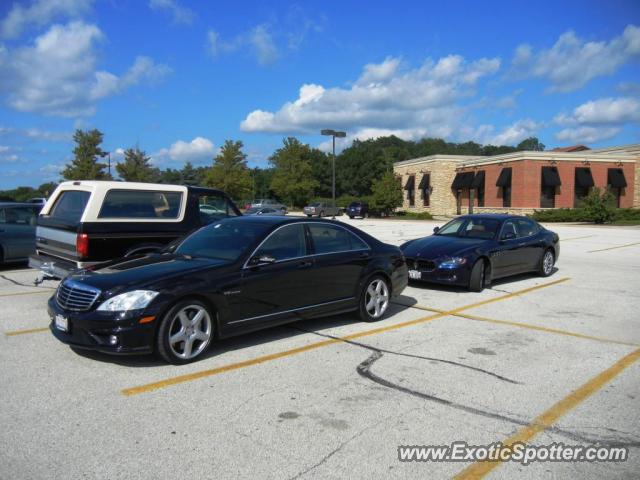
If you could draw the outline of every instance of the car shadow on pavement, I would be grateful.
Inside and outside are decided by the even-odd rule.
[[[309,319],[302,319],[283,325],[224,339],[216,340],[204,355],[193,364],[205,361],[209,358],[218,356],[226,353],[262,345],[281,340],[285,340],[305,335],[313,334],[313,332],[357,324],[364,326],[378,324],[418,303],[415,298],[404,295],[394,298],[403,303],[390,303],[387,314],[380,320],[372,323],[362,322],[355,311],[333,316]],[[156,367],[167,367],[167,363],[153,354],[141,355],[110,355],[105,353],[71,347],[72,351],[82,357],[101,362],[109,363],[125,367],[143,368]],[[251,357],[259,356],[266,353],[251,353]],[[291,328],[293,326],[303,327],[304,331]],[[285,348],[295,348],[295,346],[289,346]]]

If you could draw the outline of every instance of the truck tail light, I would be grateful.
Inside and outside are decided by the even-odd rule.
[[[88,234],[78,233],[76,241],[76,251],[79,258],[85,258],[89,256],[89,238]]]

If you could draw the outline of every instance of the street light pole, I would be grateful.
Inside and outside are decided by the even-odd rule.
[[[335,219],[336,204],[335,193],[335,161],[336,157],[335,152],[335,141],[336,137],[340,138],[344,138],[346,136],[346,132],[341,131],[337,131],[330,129],[321,129],[321,135],[328,136],[332,136],[332,189],[333,215],[332,219]]]

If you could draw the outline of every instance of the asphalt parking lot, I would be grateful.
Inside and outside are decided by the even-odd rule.
[[[637,478],[640,466],[640,229],[631,227],[552,226],[561,235],[561,256],[552,277],[522,276],[499,282],[481,293],[411,284],[383,320],[372,324],[359,322],[354,314],[303,322],[219,342],[204,360],[185,366],[169,366],[152,357],[117,357],[75,352],[50,336],[45,305],[55,286],[51,281],[34,288],[35,272],[20,266],[0,270],[0,376],[2,380],[0,460],[1,478],[240,478],[484,478]],[[527,466],[512,462],[470,463],[399,462],[398,445],[445,445],[458,440],[478,446],[517,440],[532,444],[604,444],[630,447],[630,458],[622,463],[537,463]],[[438,222],[342,219],[394,245],[428,234]]]

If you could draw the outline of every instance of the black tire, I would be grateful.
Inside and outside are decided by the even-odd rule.
[[[158,328],[156,340],[156,352],[163,359],[169,363],[178,365],[190,363],[203,357],[213,341],[215,330],[215,317],[208,306],[199,300],[193,299],[185,299],[178,302],[163,315]],[[170,337],[180,333],[186,327],[175,323],[178,317],[181,312],[185,312],[186,316],[193,320],[195,316],[189,317],[188,312],[190,308],[195,311],[202,311],[206,312],[207,318],[204,317],[199,321],[208,320],[208,338],[205,340],[193,338],[195,334],[196,330],[184,332],[185,340],[191,332],[190,341],[192,346],[196,346],[197,353],[190,356],[180,357],[178,350],[171,345],[177,345],[180,341],[171,344]],[[184,342],[182,354],[186,354],[186,341]],[[179,331],[175,331],[176,326],[180,327]],[[205,333],[201,329],[199,333]]]
[[[354,216],[349,215],[349,217],[352,221],[354,218]]]
[[[313,216],[311,214],[307,214],[307,217],[311,218]]]
[[[285,215],[287,214],[287,209],[284,207],[280,209],[282,214]]]
[[[485,275],[486,271],[485,264],[484,260],[481,259],[476,261],[471,271],[468,289],[473,292],[480,292],[484,289],[485,283]]]
[[[382,275],[374,275],[367,280],[364,285],[359,300],[358,312],[361,319],[366,322],[372,322],[377,321],[383,318],[389,306],[391,298],[391,288],[387,280]],[[369,309],[367,307],[372,298],[374,299],[374,303],[378,305],[380,313],[376,314],[377,309],[374,305],[374,312],[370,313],[371,305]],[[376,298],[371,296],[369,288],[372,287],[376,292],[380,296]],[[379,290],[378,285],[383,285]],[[386,294],[386,300],[384,297]]]
[[[320,211],[319,215],[317,216],[320,218],[322,218],[324,215],[324,211]]]
[[[553,272],[555,263],[555,257],[554,253],[552,249],[547,249],[542,256],[540,260],[538,271],[540,276],[546,277],[550,276]]]

